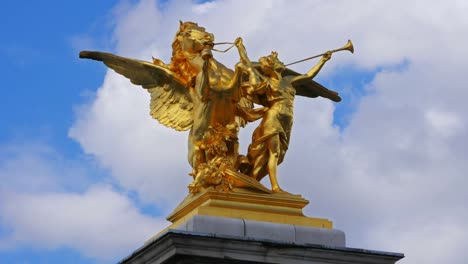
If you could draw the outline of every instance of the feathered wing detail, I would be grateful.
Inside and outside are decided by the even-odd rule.
[[[178,131],[182,131],[190,129],[193,123],[192,116],[193,103],[192,103],[189,92],[183,79],[178,76],[173,72],[163,66],[156,65],[152,63],[123,57],[104,52],[82,51],[79,57],[101,61],[107,66],[116,72],[128,78],[133,84],[142,86],[151,94],[150,109],[151,116],[167,127],[171,127]]]
[[[188,94],[181,94],[178,90],[173,88],[170,84],[163,85],[165,86],[148,89],[151,95],[150,110],[151,116],[156,119],[165,126],[173,128],[178,131],[184,131],[190,129],[193,123],[192,114],[193,105]]]
[[[292,84],[296,90],[296,95],[314,98],[320,96],[331,100],[340,103],[341,99],[337,92],[328,89],[316,82],[311,79],[305,79]],[[297,76],[301,74],[287,68],[282,74],[283,77],[288,76]]]

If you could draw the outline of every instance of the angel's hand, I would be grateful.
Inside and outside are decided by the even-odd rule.
[[[241,37],[238,37],[234,42],[234,43],[236,47],[241,47],[239,46],[243,45],[243,41]]]
[[[331,59],[332,53],[331,51],[328,51],[323,55],[322,60],[325,62]]]

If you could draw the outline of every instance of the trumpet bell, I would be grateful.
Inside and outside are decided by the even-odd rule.
[[[348,50],[352,53],[354,53],[354,48],[353,44],[351,40],[348,40],[347,44],[343,47],[345,50]]]
[[[351,52],[352,53],[354,53],[354,49],[353,44],[350,39],[349,41],[348,39],[348,42],[344,45],[346,46],[341,47],[341,48],[330,51],[333,53],[338,51],[347,50]]]
[[[333,53],[338,51],[347,50],[351,52],[352,53],[354,53],[354,49],[353,44],[349,39],[348,42],[342,47],[338,49],[330,50],[329,52]],[[287,66],[291,65],[305,61],[322,56],[326,54],[327,53],[323,53],[321,54],[297,61],[287,64],[284,65]]]

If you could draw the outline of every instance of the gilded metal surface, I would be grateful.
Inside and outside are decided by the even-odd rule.
[[[258,62],[251,62],[240,37],[233,44],[238,50],[240,59],[234,70],[229,69],[213,58],[214,36],[194,22],[181,22],[172,45],[173,52],[171,60],[168,65],[158,59],[148,62],[126,58],[107,53],[86,51],[80,52],[80,57],[101,61],[110,68],[129,79],[133,84],[140,85],[150,93],[150,115],[162,124],[178,131],[190,130],[188,158],[193,169],[190,174],[194,180],[189,186],[189,192],[194,195],[205,190],[213,190],[223,193],[235,192],[238,188],[249,188],[258,193],[269,195],[273,192],[283,192],[279,185],[277,177],[277,167],[282,161],[288,147],[293,118],[293,103],[295,95],[305,96],[313,98],[320,96],[338,102],[342,99],[336,93],[311,80],[331,57],[332,52],[346,49],[351,51],[353,45],[321,54],[322,58],[311,70],[302,75],[286,68],[276,53],[260,58]],[[262,120],[252,136],[252,142],[246,155],[240,155],[238,151],[238,133],[241,126],[258,119]],[[271,182],[272,192],[265,188],[258,182],[268,174]],[[259,108],[253,108],[254,103],[263,106]]]
[[[172,224],[154,236],[150,241],[170,229],[178,229],[180,225],[196,215],[202,215],[229,218],[233,218],[256,221],[283,224],[293,224],[297,226],[305,226],[329,229],[333,229],[333,223],[327,219],[321,218],[309,217],[304,215],[302,209],[310,202],[299,195],[294,195],[286,193],[278,193],[272,194],[260,193],[254,190],[244,188],[240,188],[230,192],[221,192],[209,189],[205,189],[196,194],[188,196],[167,218]]]

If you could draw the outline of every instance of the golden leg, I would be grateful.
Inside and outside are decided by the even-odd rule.
[[[273,193],[284,193],[284,192],[279,186],[277,178],[277,170],[280,150],[280,146],[279,137],[277,134],[269,139],[267,143],[269,151],[268,170],[270,180],[272,188]]]

